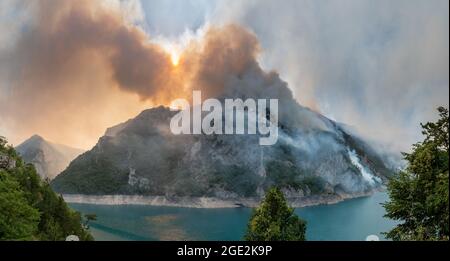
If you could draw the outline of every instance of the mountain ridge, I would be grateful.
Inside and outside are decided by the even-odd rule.
[[[49,178],[50,180],[54,178],[69,165],[70,162],[79,155],[84,152],[83,150],[74,148],[68,146],[47,141],[42,137],[36,134],[35,134],[16,147],[17,152],[19,153],[25,162],[33,164],[42,179]]]
[[[168,127],[170,118],[176,113],[162,106],[145,110],[133,119],[109,128],[94,148],[73,161],[52,183],[55,190],[64,194],[109,195],[134,195],[174,197],[212,197],[222,199],[261,197],[270,186],[280,186],[293,198],[331,194],[338,195],[361,194],[378,190],[391,172],[376,153],[368,144],[346,132],[336,123],[325,117],[298,105],[297,109],[308,115],[320,115],[314,120],[321,121],[330,129],[325,130],[314,128],[295,129],[280,118],[280,135],[277,145],[267,147],[258,145],[258,135],[172,135]],[[361,173],[361,168],[367,168],[367,172],[373,176],[374,182],[368,182]]]

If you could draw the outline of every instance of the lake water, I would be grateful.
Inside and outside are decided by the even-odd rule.
[[[91,223],[91,231],[96,240],[241,240],[245,230],[252,210],[247,208],[203,209],[133,205],[112,206],[108,205],[70,204],[71,207],[83,213],[96,213],[97,221]],[[383,217],[385,212],[380,203],[385,202],[388,198],[386,193],[377,193],[372,196],[348,200],[337,204],[315,206],[295,209],[295,212],[302,218],[307,221],[307,240],[364,240],[369,235],[376,235],[384,239],[381,233],[389,230],[397,223]]]

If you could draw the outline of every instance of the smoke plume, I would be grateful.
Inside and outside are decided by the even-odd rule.
[[[0,130],[5,129],[6,135],[11,134],[13,143],[38,133],[53,141],[79,147],[88,148],[101,136],[106,128],[135,115],[144,108],[161,104],[167,104],[174,98],[189,98],[193,89],[203,90],[204,98],[223,95],[226,89],[243,80],[239,78],[253,71],[259,76],[265,77],[256,60],[260,48],[255,35],[236,25],[205,28],[205,33],[200,37],[190,40],[180,55],[179,65],[172,64],[170,50],[155,41],[138,27],[129,22],[121,12],[97,1],[39,1],[27,6],[29,17],[22,26],[21,33],[9,48],[2,49],[1,54],[2,84],[0,88]]]

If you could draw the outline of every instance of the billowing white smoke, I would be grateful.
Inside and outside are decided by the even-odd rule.
[[[347,148],[348,154],[352,164],[359,170],[363,178],[363,179],[367,181],[369,185],[374,186],[378,184],[381,184],[382,182],[380,178],[373,175],[369,169],[364,166],[361,162],[359,157],[355,151],[351,149]]]

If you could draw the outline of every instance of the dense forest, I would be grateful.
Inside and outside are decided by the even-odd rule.
[[[447,108],[438,107],[439,119],[435,122],[429,122],[425,124],[421,124],[424,140],[413,145],[411,153],[403,153],[405,159],[407,163],[407,167],[390,180],[387,188],[390,199],[384,206],[386,210],[386,217],[400,221],[400,224],[386,234],[387,237],[393,240],[417,240],[421,241],[426,240],[449,240],[449,112]]]
[[[68,235],[75,235],[81,240],[94,240],[89,232],[82,224],[82,219],[81,214],[69,208],[61,196],[57,195],[51,188],[47,180],[41,180],[32,164],[26,164],[17,153],[12,146],[7,145],[6,139],[0,136],[0,240],[65,240]]]

